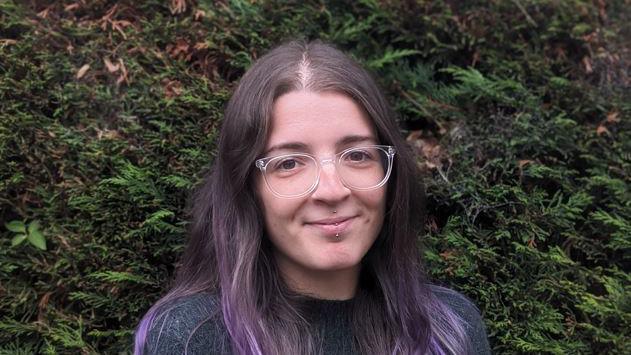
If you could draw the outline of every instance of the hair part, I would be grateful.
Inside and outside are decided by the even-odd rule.
[[[311,332],[300,308],[300,296],[290,291],[282,279],[274,261],[271,244],[266,235],[260,204],[254,187],[255,171],[253,163],[263,151],[269,132],[273,106],[276,99],[286,93],[297,90],[340,92],[350,97],[364,109],[374,126],[381,144],[393,145],[398,153],[388,185],[386,214],[381,232],[363,260],[358,291],[353,305],[352,324],[356,350],[365,354],[403,353],[464,354],[469,346],[462,322],[450,309],[433,295],[426,282],[416,238],[422,227],[423,217],[409,211],[423,211],[424,194],[417,172],[415,158],[401,136],[392,111],[371,75],[354,61],[331,45],[320,42],[293,41],[275,48],[262,57],[245,73],[227,106],[219,141],[218,153],[211,171],[193,196],[190,240],[177,273],[173,288],[148,311],[137,329],[135,352],[142,353],[148,330],[160,309],[175,299],[197,293],[219,294],[224,324],[231,338],[233,350],[242,354],[293,353],[315,354],[319,352],[319,340]]]

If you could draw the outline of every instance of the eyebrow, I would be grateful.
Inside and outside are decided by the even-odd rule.
[[[264,152],[264,156],[268,156],[270,152],[281,150],[298,151],[308,151],[308,145],[300,142],[287,142],[272,146]],[[371,143],[376,144],[376,140],[373,136],[355,135],[350,135],[342,138],[335,144],[339,147],[342,146],[346,146],[357,143]]]
[[[352,144],[357,143],[367,143],[369,142],[375,144],[377,143],[375,138],[371,136],[355,135],[349,135],[351,136],[346,136],[339,141],[337,145],[339,146],[343,146]]]
[[[307,145],[303,143],[297,142],[288,142],[286,143],[278,144],[271,147],[265,151],[263,155],[267,156],[270,153],[274,151],[281,150],[302,151],[306,150],[307,149]]]

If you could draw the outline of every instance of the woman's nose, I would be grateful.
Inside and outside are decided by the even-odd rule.
[[[312,198],[329,202],[333,202],[341,200],[347,197],[352,191],[344,185],[339,175],[335,165],[336,164],[323,164],[321,167],[319,181],[312,195]]]

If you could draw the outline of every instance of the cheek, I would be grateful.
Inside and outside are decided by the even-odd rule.
[[[386,193],[384,188],[379,190],[365,196],[363,200],[366,207],[371,213],[380,217],[380,219],[384,217],[385,212],[386,202]]]
[[[267,231],[274,240],[277,236],[285,234],[283,231],[295,218],[295,213],[298,207],[294,200],[282,199],[277,197],[271,193],[263,181],[259,180],[257,183],[257,190],[265,223],[265,227]]]
[[[375,240],[382,228],[385,216],[386,202],[386,196],[385,189],[381,189],[376,191],[367,191],[357,196],[359,202],[363,209],[364,215],[364,228],[366,228],[362,231],[369,234],[371,242]]]
[[[267,196],[262,199],[263,208],[263,212],[267,226],[277,228],[285,224],[289,220],[294,218],[295,207],[292,204],[277,198],[274,196]]]
[[[371,228],[375,234],[374,239],[379,234],[383,227],[383,223],[385,218],[386,202],[386,194],[384,189],[383,191],[375,196],[370,200],[370,207],[369,207],[372,212]]]

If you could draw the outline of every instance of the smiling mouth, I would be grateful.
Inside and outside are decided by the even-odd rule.
[[[327,236],[332,237],[338,237],[343,236],[345,231],[349,228],[355,218],[354,216],[352,217],[342,217],[326,219],[315,221],[306,224],[315,228]]]

